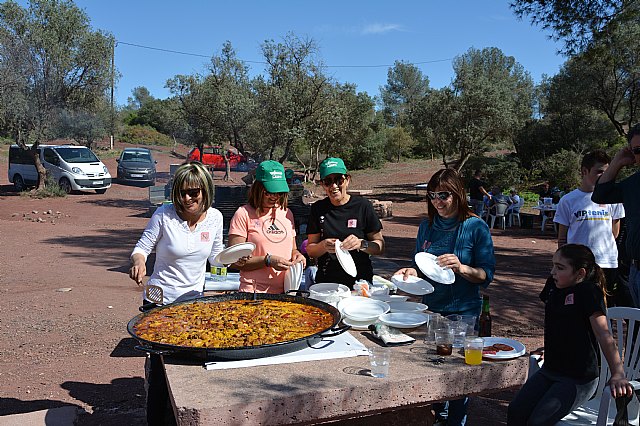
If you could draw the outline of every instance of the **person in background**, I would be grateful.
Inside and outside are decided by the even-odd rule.
[[[517,206],[520,202],[521,201],[521,197],[520,197],[515,189],[512,189],[511,188],[509,197],[511,202],[510,209],[511,210],[513,210],[513,207]]]
[[[491,198],[491,194],[485,189],[486,183],[481,180],[482,176],[481,170],[476,170],[469,184],[469,190],[470,204],[474,213],[481,218],[485,207],[485,196],[489,201]]]
[[[586,245],[593,253],[597,263],[605,274],[607,295],[613,296],[611,300],[615,302],[615,283],[617,282],[618,252],[615,240],[618,235],[620,227],[619,221],[625,214],[622,204],[597,204],[590,200],[597,180],[606,170],[611,160],[604,150],[597,150],[584,155],[581,164],[581,182],[580,186],[560,199],[554,219],[558,226],[558,248],[568,243]]]
[[[146,262],[148,256],[155,248],[156,256],[152,274],[147,283],[161,287],[163,291],[163,304],[191,299],[202,296],[204,289],[206,262],[214,263],[214,258],[223,248],[223,217],[219,211],[211,207],[214,193],[214,186],[212,176],[200,162],[192,162],[180,166],[174,175],[171,193],[172,204],[164,204],[156,210],[146,226],[131,255],[130,278],[140,286],[147,273]],[[161,356],[152,354],[147,358],[145,365],[147,392],[147,424],[164,424],[167,411],[171,408]],[[143,309],[150,309],[156,305],[143,297]]]
[[[321,183],[327,197],[314,203],[311,207],[307,229],[308,240],[307,251],[310,257],[316,258],[318,269],[315,279],[317,283],[324,282],[340,283],[352,288],[356,280],[363,279],[371,282],[373,278],[373,269],[369,255],[381,255],[384,250],[384,241],[382,233],[382,225],[374,210],[370,201],[360,196],[352,195],[347,193],[351,180],[342,159],[329,157],[319,165]],[[349,251],[357,268],[357,275],[353,277],[345,272],[338,261],[335,252],[335,241],[339,239],[342,248]]]
[[[286,181],[284,167],[278,161],[268,160],[260,163],[256,169],[255,180],[250,188],[248,203],[237,210],[231,220],[229,228],[229,244],[233,245],[248,242],[254,243],[256,247],[252,255],[241,264],[232,264],[231,266],[240,270],[240,291],[247,292],[278,293],[284,293],[284,276],[289,267],[295,263],[302,262],[304,268],[306,262],[305,258],[297,249],[295,239],[295,229],[293,213],[287,208],[289,188]]]
[[[414,263],[411,267],[399,269],[394,275],[415,276],[428,280],[434,286],[434,291],[430,294],[423,296],[423,302],[429,306],[429,310],[444,315],[456,314],[480,316],[482,302],[479,288],[486,288],[493,280],[496,264],[492,239],[488,225],[471,211],[467,203],[464,185],[458,173],[452,169],[441,169],[432,176],[427,186],[427,217],[419,226],[414,253],[427,252],[437,256],[437,263],[443,268],[450,268],[455,273],[455,282],[450,285],[440,284],[425,276]],[[469,398],[465,397],[442,404],[434,404],[438,421],[446,420],[448,425],[465,425]]]
[[[504,206],[508,209],[512,202],[511,201],[510,197],[502,193],[502,188],[498,186],[494,186],[491,191],[492,197],[490,201],[489,206],[491,208],[499,204]]]
[[[540,202],[541,200],[542,202],[544,198],[552,198],[552,192],[550,188],[550,185],[548,181],[546,181],[541,184],[541,187],[538,193]]]
[[[598,356],[598,344],[612,373],[608,383],[614,398],[633,394],[633,389],[626,378],[622,364],[606,318],[605,278],[589,247],[577,244],[566,244],[558,249],[554,255],[551,274],[539,296],[545,304],[544,363],[541,369],[531,376],[509,404],[508,410],[507,425],[514,426],[531,424],[542,425],[554,425],[574,409],[588,400],[597,388],[599,375]]]
[[[622,203],[625,209],[627,232],[625,249],[630,262],[629,279],[629,288],[636,308],[640,306],[640,181],[640,171],[617,183],[616,178],[624,166],[640,165],[640,124],[637,124],[629,130],[627,137],[628,144],[616,153],[609,166],[596,183],[591,199],[596,203]]]

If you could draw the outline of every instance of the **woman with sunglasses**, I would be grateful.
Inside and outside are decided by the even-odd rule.
[[[492,280],[495,272],[495,258],[491,234],[486,223],[470,210],[467,202],[465,187],[458,173],[452,169],[442,169],[432,176],[427,186],[427,217],[419,226],[414,254],[420,252],[428,252],[437,257],[437,262],[441,267],[451,269],[455,275],[455,281],[452,285],[441,284],[429,279],[416,267],[415,262],[412,267],[399,269],[396,273],[406,276],[418,276],[429,281],[434,286],[434,292],[423,297],[423,303],[427,304],[431,311],[446,315],[454,314],[479,316],[482,304],[480,288],[486,288]],[[448,425],[464,425],[466,421],[466,411],[468,403],[468,397],[435,405],[436,415],[440,420],[447,418]]]
[[[318,270],[314,281],[319,282],[341,283],[352,288],[356,280],[363,279],[371,282],[373,278],[373,269],[369,255],[380,255],[384,249],[384,240],[382,234],[382,225],[376,214],[370,201],[362,197],[348,194],[350,176],[341,158],[327,158],[319,166],[321,182],[327,197],[314,203],[311,208],[307,228],[308,239],[307,252],[310,257],[317,259]],[[342,249],[349,250],[357,269],[357,275],[354,277],[346,273],[340,265],[335,254],[335,241],[340,239]]]
[[[133,251],[131,258],[130,278],[140,286],[147,273],[146,264],[147,257],[155,248],[156,256],[152,274],[147,283],[161,287],[163,291],[163,304],[199,297],[203,295],[207,258],[212,264],[215,257],[223,248],[223,217],[219,211],[211,207],[214,191],[212,176],[200,162],[190,162],[179,167],[174,176],[171,192],[171,204],[164,204],[155,211]],[[147,359],[145,365],[147,388],[147,424],[164,424],[164,416],[170,404],[162,362],[159,355],[151,355]],[[156,305],[143,298],[143,309],[150,309]]]
[[[236,263],[231,266],[240,270],[240,291],[253,292],[272,293],[283,293],[285,272],[294,264],[301,262],[304,268],[306,260],[297,248],[295,239],[296,235],[293,214],[287,207],[289,190],[283,165],[276,161],[268,160],[259,164],[255,174],[255,180],[250,189],[248,203],[238,209],[231,220],[229,230],[229,244],[234,245],[249,241],[257,245],[251,256],[242,260],[243,264]]]

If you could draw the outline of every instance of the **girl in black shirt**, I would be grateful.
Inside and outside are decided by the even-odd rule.
[[[554,255],[551,275],[540,295],[541,300],[545,303],[545,346],[543,367],[528,379],[509,406],[507,425],[553,425],[577,407],[587,401],[597,388],[599,371],[598,364],[598,343],[601,347],[611,372],[610,387],[613,398],[625,395],[632,395],[633,390],[625,376],[622,364],[605,315],[606,310],[604,285],[605,279],[601,269],[596,263],[592,252],[588,247],[576,244],[567,244],[558,249]]]

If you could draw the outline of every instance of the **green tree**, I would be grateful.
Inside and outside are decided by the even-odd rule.
[[[543,29],[550,30],[553,38],[564,42],[564,53],[573,54],[582,51],[589,46],[595,36],[607,31],[611,24],[615,22],[622,24],[637,21],[637,14],[640,3],[636,0],[515,0],[509,4],[518,18],[528,17],[533,25],[541,25]]]
[[[0,114],[3,126],[23,149],[28,150],[27,144],[32,143],[30,152],[34,159],[39,176],[38,189],[45,187],[46,172],[37,155],[37,148],[39,144],[54,136],[63,111],[78,111],[91,112],[99,108],[111,83],[110,55],[113,38],[103,32],[91,30],[88,16],[70,0],[45,0],[31,1],[26,9],[10,0],[0,4]]]
[[[429,89],[429,79],[414,65],[400,61],[396,61],[393,67],[389,68],[387,76],[387,84],[380,89],[384,116],[389,126],[401,126],[405,124],[407,113],[414,105],[426,95]]]

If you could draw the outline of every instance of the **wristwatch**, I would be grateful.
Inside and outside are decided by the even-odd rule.
[[[363,251],[367,249],[369,246],[369,241],[365,239],[362,239],[361,242],[360,248],[359,250]]]

